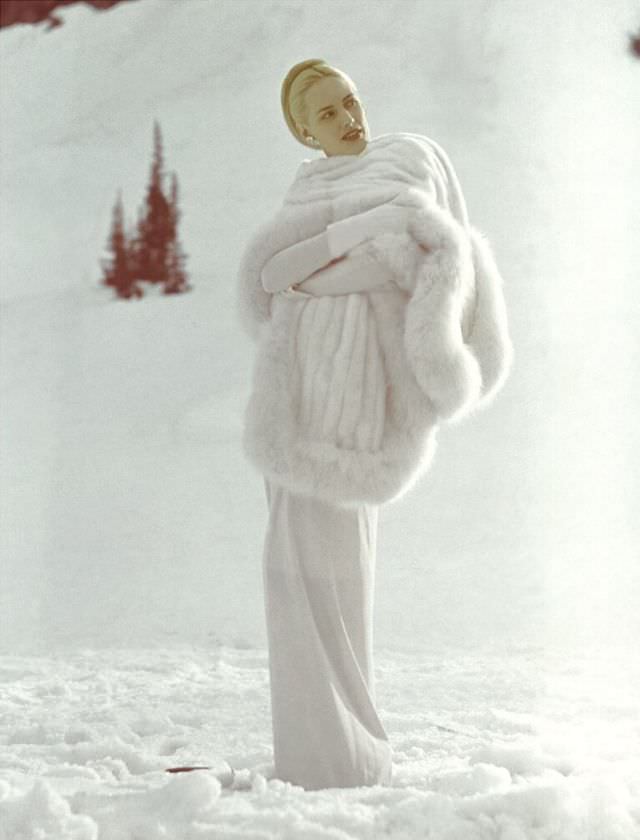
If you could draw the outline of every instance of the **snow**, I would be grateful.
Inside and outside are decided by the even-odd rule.
[[[640,836],[640,723],[637,706],[640,666],[628,672],[625,659],[595,648],[581,658],[566,659],[566,651],[505,646],[471,654],[434,648],[417,655],[381,647],[376,656],[378,708],[394,748],[393,785],[309,792],[272,776],[268,692],[268,663],[264,649],[174,647],[161,649],[81,648],[55,656],[4,656],[0,672],[1,693],[0,839],[40,837],[67,839],[286,837],[333,838],[503,838],[631,840]],[[234,787],[223,787],[218,779],[228,762],[238,770]],[[207,765],[212,769],[172,775],[164,768],[186,764]]]
[[[640,310],[640,221],[639,64],[626,53],[626,34],[639,25],[633,0],[485,4],[448,0],[340,4],[339,28],[333,3],[138,0],[100,13],[80,4],[59,10],[63,27],[15,26],[0,32],[1,191],[0,470],[0,840],[152,840],[156,838],[428,838],[434,840],[627,840],[640,838],[640,564],[637,327]],[[376,577],[375,654],[379,711],[395,750],[391,787],[307,792],[272,777],[269,690],[260,565],[266,510],[262,482],[241,455],[240,436],[254,349],[230,316],[234,275],[246,235],[274,208],[305,152],[289,137],[279,111],[279,85],[291,63],[318,54],[350,72],[362,91],[373,136],[398,129],[428,134],[444,146],[457,169],[474,223],[489,236],[502,270],[516,354],[514,373],[494,405],[470,424],[440,431],[438,452],[429,476],[410,496],[381,510]],[[161,123],[166,168],[180,177],[181,233],[193,292],[118,302],[97,285],[114,202],[121,187],[127,221],[134,218],[148,181],[154,118]],[[177,764],[206,764],[213,769],[170,776],[163,769]],[[238,771],[233,789],[220,784],[228,762]]]

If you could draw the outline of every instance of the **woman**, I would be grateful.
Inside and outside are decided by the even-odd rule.
[[[468,221],[464,199],[452,165],[439,145],[422,135],[399,133],[371,138],[363,107],[352,79],[318,58],[291,67],[282,85],[281,100],[286,125],[299,143],[322,150],[326,157],[302,162],[280,210],[251,236],[239,266],[236,303],[239,322],[258,344],[251,396],[245,412],[243,447],[248,459],[262,472],[270,512],[262,560],[269,656],[275,776],[309,789],[391,783],[390,742],[375,708],[372,626],[378,507],[403,496],[426,471],[433,457],[438,424],[457,421],[492,401],[508,375],[512,358],[501,279],[487,241]]]

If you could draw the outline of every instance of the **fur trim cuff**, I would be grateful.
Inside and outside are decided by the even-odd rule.
[[[480,395],[482,380],[479,363],[463,340],[461,327],[462,309],[466,291],[474,282],[474,271],[470,241],[466,232],[451,215],[434,204],[417,211],[411,221],[410,230],[420,245],[427,249],[417,273],[415,287],[407,305],[404,340],[408,362],[421,388],[434,405],[440,420],[452,422],[464,415]]]

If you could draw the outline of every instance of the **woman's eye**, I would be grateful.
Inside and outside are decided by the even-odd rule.
[[[328,111],[323,114],[322,119],[326,118],[325,117],[333,115],[334,111]],[[352,99],[350,100],[349,100],[348,104],[351,105],[355,104],[357,100],[353,99]]]

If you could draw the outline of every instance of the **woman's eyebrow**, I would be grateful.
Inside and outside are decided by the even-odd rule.
[[[318,114],[333,107],[332,105],[328,105],[330,106],[325,106],[317,111],[317,115]],[[347,95],[342,99],[343,102],[355,94],[351,93]]]

